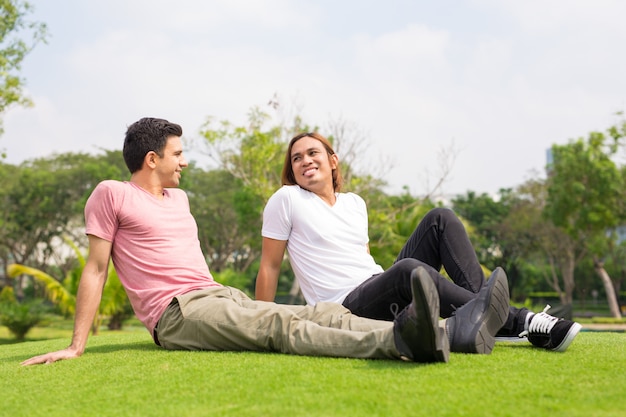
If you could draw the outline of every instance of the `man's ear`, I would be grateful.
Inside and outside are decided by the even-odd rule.
[[[331,169],[336,169],[339,163],[339,159],[336,153],[333,153],[330,157]]]
[[[144,164],[152,169],[156,167],[157,160],[158,156],[155,151],[149,151],[144,158]]]

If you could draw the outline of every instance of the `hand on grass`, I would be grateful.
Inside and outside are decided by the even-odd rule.
[[[59,360],[71,359],[76,358],[80,356],[77,351],[69,347],[68,348],[61,350],[33,357],[22,362],[21,365],[24,366],[39,364],[49,364],[55,362]]]

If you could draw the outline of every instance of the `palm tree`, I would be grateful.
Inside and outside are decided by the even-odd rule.
[[[79,265],[68,272],[64,278],[60,280],[38,269],[19,264],[10,264],[7,269],[8,276],[12,278],[21,275],[28,275],[44,285],[47,299],[59,307],[63,314],[70,315],[75,314],[76,300],[76,294],[80,278],[86,262],[85,256],[80,251],[78,247],[68,238],[64,238],[65,242],[72,248],[77,258]],[[120,329],[121,322],[132,315],[132,311],[129,300],[116,272],[111,262],[108,269],[108,275],[103,291],[102,299],[92,327],[92,333],[96,335],[104,317],[110,317],[112,322],[110,328]]]

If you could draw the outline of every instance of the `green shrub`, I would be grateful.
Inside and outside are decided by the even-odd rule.
[[[214,277],[215,281],[227,286],[230,286],[241,290],[250,296],[250,291],[248,287],[250,284],[250,279],[245,273],[239,272],[229,268],[228,268],[218,272],[212,272],[212,276]]]
[[[11,287],[5,287],[2,292],[2,297],[3,301],[0,305],[0,324],[6,326],[11,334],[14,335],[17,341],[23,341],[27,333],[34,327],[44,321],[45,313],[45,306],[41,300],[32,300],[27,302],[19,303],[12,296],[12,289],[6,290]]]
[[[17,301],[15,297],[13,288],[9,286],[5,286],[0,293],[0,306],[3,305],[11,303],[16,303]]]

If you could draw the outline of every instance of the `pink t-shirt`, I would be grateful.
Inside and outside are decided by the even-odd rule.
[[[112,242],[112,259],[120,280],[124,287],[137,317],[151,333],[163,312],[175,296],[194,290],[221,285],[213,280],[199,244],[197,225],[190,211],[187,195],[182,190],[173,188],[165,189],[163,200],[158,199],[134,183],[106,180],[97,185],[87,202],[85,208],[86,233]]]

